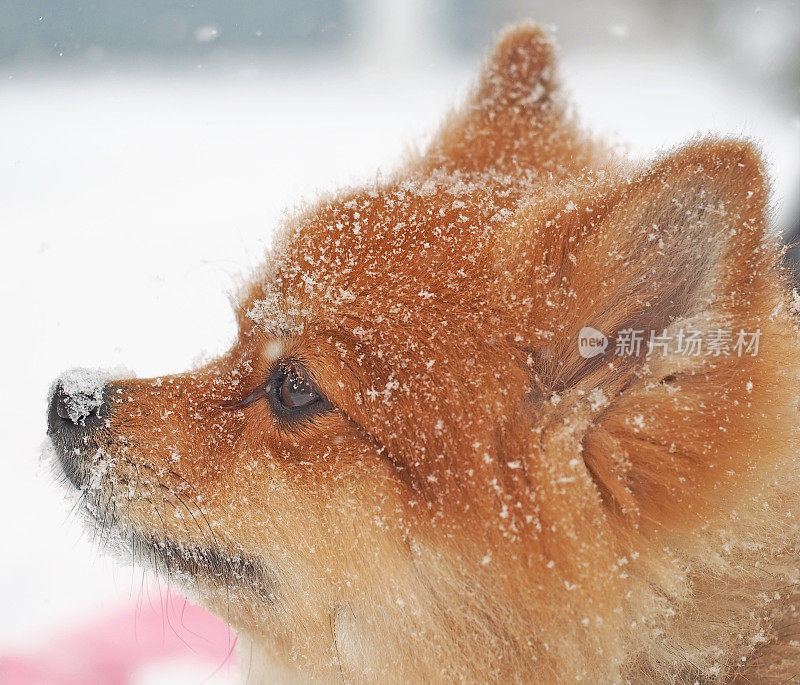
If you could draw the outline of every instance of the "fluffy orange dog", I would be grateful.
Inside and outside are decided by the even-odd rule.
[[[138,557],[175,576],[242,634],[244,668],[256,682],[709,682],[789,677],[800,669],[793,600],[798,582],[798,337],[790,290],[776,239],[766,233],[767,189],[759,157],[746,142],[700,139],[642,168],[620,158],[578,130],[557,90],[551,42],[534,26],[520,26],[502,35],[466,105],[448,119],[426,152],[410,161],[389,181],[332,196],[295,218],[239,302],[239,337],[227,355],[193,372],[160,378],[102,381],[77,370],[59,379],[50,402],[49,429],[64,471],[103,530]]]

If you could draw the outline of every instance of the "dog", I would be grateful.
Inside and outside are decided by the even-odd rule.
[[[760,155],[749,142],[701,137],[646,164],[625,158],[582,129],[560,89],[552,40],[533,24],[522,24],[502,32],[466,102],[449,116],[423,152],[411,155],[390,178],[323,198],[292,217],[237,301],[238,337],[227,354],[190,372],[150,379],[114,378],[82,369],[66,373],[54,384],[48,406],[48,430],[63,478],[79,493],[90,520],[113,545],[170,577],[239,632],[243,668],[251,682],[494,682],[561,683],[761,682],[790,678],[800,670],[796,636],[798,572],[798,300],[768,220],[769,189]]]

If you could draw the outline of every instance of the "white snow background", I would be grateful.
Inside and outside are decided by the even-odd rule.
[[[179,371],[226,349],[236,332],[227,294],[258,260],[285,207],[328,189],[391,170],[409,144],[422,145],[448,109],[464,92],[478,65],[434,57],[414,69],[356,69],[344,62],[302,68],[229,66],[213,70],[67,70],[10,74],[0,86],[0,311],[3,390],[0,394],[0,523],[0,649],[30,647],[58,629],[125,602],[137,601],[143,588],[141,572],[121,568],[98,553],[69,514],[61,492],[37,461],[46,428],[45,401],[50,382],[63,370],[76,366],[129,367],[142,377]],[[796,208],[800,171],[800,114],[776,106],[707,63],[665,52],[635,58],[621,54],[566,54],[562,72],[585,123],[630,145],[635,154],[650,154],[705,131],[751,137],[760,142],[773,167],[779,224],[786,227]],[[139,682],[196,682],[207,674],[168,667],[140,675]],[[213,682],[228,682],[236,676],[225,671]]]

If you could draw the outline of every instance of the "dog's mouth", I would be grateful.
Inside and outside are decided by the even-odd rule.
[[[129,541],[135,557],[146,558],[156,569],[182,581],[192,583],[203,580],[217,587],[226,587],[237,586],[251,590],[260,598],[270,603],[275,602],[275,583],[273,577],[259,560],[253,557],[237,554],[232,554],[218,547],[199,547],[176,542],[171,540],[156,540],[132,534]]]
[[[115,550],[121,558],[151,569],[160,574],[173,578],[181,584],[187,586],[203,585],[228,589],[236,587],[250,591],[267,603],[274,603],[276,584],[274,575],[258,558],[242,553],[233,553],[216,544],[204,546],[154,536],[137,532],[118,519],[114,511],[98,505],[97,498],[93,496],[85,501],[85,509],[90,519],[91,526],[96,529],[103,543]]]

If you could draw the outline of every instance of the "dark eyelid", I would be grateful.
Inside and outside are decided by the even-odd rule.
[[[223,405],[223,408],[231,411],[236,410],[243,409],[259,399],[265,396],[268,390],[268,386],[266,384],[258,388],[252,392],[246,397],[239,401],[227,403]]]

